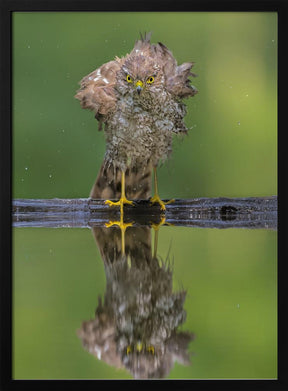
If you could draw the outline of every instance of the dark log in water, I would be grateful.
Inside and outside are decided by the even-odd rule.
[[[165,213],[166,223],[177,226],[211,228],[226,228],[277,229],[277,196],[270,197],[226,198],[211,198],[177,199],[172,203],[167,205]],[[17,199],[13,200],[13,227],[80,227],[84,228],[91,227],[104,227],[108,221],[119,219],[119,207],[109,207],[104,200],[84,199]],[[145,226],[159,223],[163,214],[158,205],[151,205],[149,200],[135,200],[134,206],[128,205],[124,207],[124,217],[127,222],[133,222],[135,226]]]

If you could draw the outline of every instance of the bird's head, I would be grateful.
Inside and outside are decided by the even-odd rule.
[[[118,73],[116,87],[121,94],[131,94],[140,98],[154,93],[159,90],[163,84],[163,73],[160,66],[151,58],[140,55],[136,55],[126,60]]]

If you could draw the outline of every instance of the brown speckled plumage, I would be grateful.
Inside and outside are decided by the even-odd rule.
[[[100,173],[106,172],[107,181],[104,185],[103,176],[99,175],[90,195],[95,198],[105,198],[105,186],[114,181],[116,190],[120,176],[119,171],[126,171],[126,183],[132,188],[138,187],[135,191],[130,192],[130,198],[149,198],[147,182],[151,180],[147,172],[151,172],[152,166],[156,167],[161,161],[165,161],[171,152],[173,134],[188,131],[183,121],[186,112],[185,104],[180,100],[197,94],[196,88],[190,85],[189,77],[195,75],[190,71],[194,63],[188,62],[178,66],[176,61],[171,52],[162,43],[154,44],[149,43],[151,34],[147,34],[135,43],[133,50],[123,58],[118,58],[103,65],[82,79],[81,86],[75,97],[80,100],[82,108],[93,110],[98,121],[100,130],[104,127],[106,138],[106,151],[104,161]],[[139,80],[144,84],[140,94],[137,90],[136,83]],[[139,180],[143,182],[143,192],[139,191]],[[148,81],[152,76],[154,80],[151,84]],[[114,191],[116,199],[120,192]],[[126,81],[129,74],[131,82]],[[98,181],[102,178],[101,187]],[[128,168],[131,175],[127,175]]]
[[[190,364],[189,344],[194,338],[194,334],[183,330],[183,325],[186,319],[186,313],[184,306],[186,295],[186,290],[174,291],[173,286],[173,269],[169,261],[160,260],[152,255],[150,229],[146,227],[132,227],[127,230],[126,254],[123,258],[121,250],[121,231],[116,227],[110,228],[93,228],[93,232],[100,251],[105,269],[106,281],[106,289],[103,301],[100,297],[95,313],[95,317],[83,322],[78,334],[82,341],[84,348],[101,360],[117,368],[126,368],[134,378],[166,378],[176,362],[186,366]],[[141,350],[137,351],[137,345],[140,341],[142,345]],[[148,351],[148,346],[153,346],[154,353]],[[126,349],[131,346],[131,353]]]

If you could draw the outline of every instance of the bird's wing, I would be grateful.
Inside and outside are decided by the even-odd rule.
[[[196,88],[190,84],[191,82],[189,77],[195,77],[196,75],[190,71],[194,64],[195,63],[191,62],[184,63],[181,65],[177,65],[177,62],[172,53],[165,45],[159,42],[157,45],[152,45],[155,55],[161,61],[166,81],[166,87],[168,91],[179,98],[183,98],[195,95],[198,92]]]
[[[116,100],[114,88],[116,80],[116,75],[121,67],[121,60],[116,58],[116,60],[106,63],[83,78],[80,82],[80,88],[74,97],[80,100],[82,108],[94,111],[96,119],[101,122],[105,121],[105,116],[115,108]]]
[[[189,63],[184,63],[176,67],[174,72],[166,74],[166,87],[168,91],[180,98],[185,98],[190,96],[194,96],[198,91],[194,86],[190,84],[191,82],[189,77],[196,75],[190,71],[194,64],[193,62],[187,62]]]

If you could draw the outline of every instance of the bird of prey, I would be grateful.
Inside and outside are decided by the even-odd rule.
[[[104,129],[106,140],[106,151],[103,163],[89,197],[105,199],[110,206],[119,205],[123,217],[123,204],[133,204],[132,199],[149,199],[151,190],[151,176],[154,169],[154,196],[150,199],[151,203],[159,203],[163,212],[166,204],[159,198],[156,171],[157,166],[168,158],[172,149],[172,134],[182,134],[188,132],[183,120],[186,113],[186,107],[181,99],[193,96],[198,92],[196,88],[190,84],[190,76],[197,76],[190,71],[194,62],[186,62],[179,66],[170,50],[163,43],[150,44],[151,32],[137,40],[131,52],[122,58],[117,57],[113,60],[104,64],[83,78],[80,83],[80,88],[75,96],[81,103],[82,108],[92,110],[99,123],[99,130]],[[120,199],[114,203],[111,198]]]

